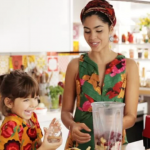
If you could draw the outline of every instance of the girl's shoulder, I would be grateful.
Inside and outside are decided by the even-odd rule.
[[[13,115],[9,116],[6,116],[3,121],[0,127],[1,132],[7,132],[9,129],[9,132],[15,132],[15,130],[21,127],[22,127],[22,121],[20,120],[21,119],[16,116],[11,116]]]
[[[5,125],[10,124],[15,125],[16,124],[17,125],[21,125],[22,123],[22,119],[18,116],[14,114],[10,114],[10,115],[5,117],[3,121],[1,127],[3,124],[7,124]]]

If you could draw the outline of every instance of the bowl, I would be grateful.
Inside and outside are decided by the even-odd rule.
[[[38,107],[33,111],[37,114],[45,114],[47,112],[47,108],[46,107],[44,108],[40,108]]]

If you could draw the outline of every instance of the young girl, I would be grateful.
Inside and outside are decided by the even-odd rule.
[[[0,103],[2,113],[5,117],[0,129],[0,150],[6,150],[10,149],[19,150],[53,150],[57,148],[61,145],[62,141],[62,139],[56,143],[52,143],[48,142],[49,130],[45,127],[44,130],[45,134],[44,135],[43,142],[41,142],[42,134],[38,120],[36,114],[33,112],[36,107],[38,104],[38,93],[39,91],[37,82],[30,76],[26,73],[21,71],[14,71],[9,74],[5,76],[3,80],[0,88],[1,100],[1,105]],[[54,124],[54,120],[53,120],[50,126],[54,125],[59,127],[59,123]]]

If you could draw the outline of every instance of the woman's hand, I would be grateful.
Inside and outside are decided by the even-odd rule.
[[[84,129],[86,131],[90,132],[91,130],[83,123],[74,123],[72,126],[71,130],[72,138],[73,140],[79,143],[85,143],[90,141],[91,139],[91,138],[90,134],[86,133],[81,133],[83,132],[79,131]]]

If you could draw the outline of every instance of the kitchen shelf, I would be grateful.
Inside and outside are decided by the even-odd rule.
[[[145,62],[150,61],[150,57],[149,59],[138,59],[136,58],[133,60],[137,61],[141,61]]]
[[[140,87],[139,90],[139,94],[142,95],[150,95],[150,88],[142,87]]]
[[[135,46],[133,45],[138,46],[150,46],[150,43],[140,43],[142,44],[138,43],[111,43],[111,45],[116,46],[124,45],[127,46]]]

